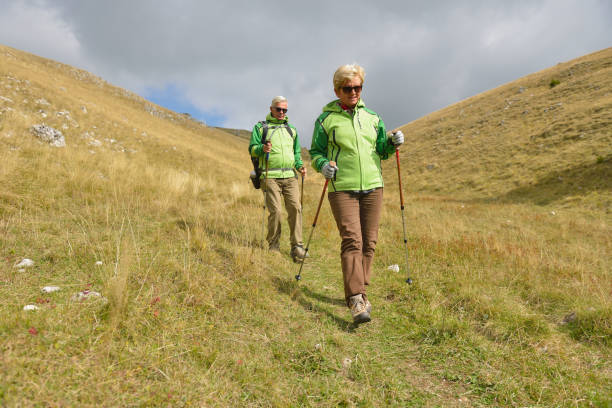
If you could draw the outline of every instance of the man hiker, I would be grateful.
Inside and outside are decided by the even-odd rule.
[[[250,141],[249,150],[251,156],[259,158],[259,167],[261,171],[261,187],[264,194],[265,204],[269,211],[268,222],[268,229],[266,238],[270,250],[280,252],[281,220],[281,197],[284,198],[290,232],[291,256],[295,262],[301,261],[305,255],[302,238],[302,213],[299,187],[297,177],[297,171],[305,178],[306,170],[301,159],[301,149],[296,128],[287,121],[288,101],[284,96],[277,96],[271,101],[270,111],[265,120],[254,125]]]

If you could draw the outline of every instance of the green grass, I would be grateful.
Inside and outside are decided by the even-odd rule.
[[[327,202],[323,206],[299,284],[293,279],[299,268],[289,260],[285,224],[281,256],[261,250],[261,195],[248,182],[249,163],[226,159],[246,152],[246,141],[183,119],[160,118],[145,111],[143,101],[95,80],[77,81],[66,67],[0,46],[0,79],[5,87],[8,76],[31,82],[1,92],[15,101],[44,97],[53,104],[49,111],[68,109],[79,125],[65,130],[68,147],[60,150],[40,144],[26,131],[39,118],[33,103],[14,105],[0,116],[0,324],[0,406],[18,406],[424,406],[610,406],[612,311],[609,255],[612,250],[606,162],[576,161],[565,171],[538,156],[553,173],[581,180],[587,170],[595,179],[585,194],[575,198],[542,171],[537,189],[502,177],[507,166],[472,161],[473,166],[449,177],[444,163],[455,163],[449,154],[428,177],[431,184],[418,184],[418,174],[424,145],[402,147],[411,285],[407,285],[399,198],[393,161],[385,163],[386,191],[373,279],[368,292],[373,305],[373,322],[355,328],[342,298],[338,234]],[[304,236],[308,236],[323,182],[316,174],[305,185]],[[118,141],[93,148],[80,136],[86,130]],[[83,290],[99,291],[105,299],[72,301],[72,295]],[[22,272],[13,266],[26,256],[36,264]],[[54,284],[63,290],[43,295],[41,287]],[[452,178],[459,182],[473,181],[476,190],[447,182]],[[47,123],[61,129],[62,119],[50,115]],[[601,154],[602,138],[598,136],[591,146]],[[39,305],[37,312],[22,311],[25,304]],[[117,151],[116,143],[137,152]],[[399,263],[399,274],[386,268]],[[490,151],[504,150],[502,140]],[[567,79],[551,91],[563,90]],[[88,113],[76,113],[86,103]],[[519,162],[523,156],[504,159]]]

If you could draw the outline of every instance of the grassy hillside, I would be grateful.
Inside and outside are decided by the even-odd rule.
[[[354,328],[343,301],[338,235],[327,202],[323,207],[300,284],[295,283],[296,265],[291,263],[285,227],[280,255],[261,250],[261,194],[250,187],[245,140],[165,110],[85,72],[0,45],[0,405],[7,406],[537,406],[610,406],[612,313],[610,259],[609,169],[610,97],[603,85],[609,79],[610,49],[552,69],[587,66],[551,89],[547,74],[537,74],[438,112],[404,127],[409,140],[402,152],[412,286],[407,285],[395,163],[385,163],[385,201],[373,281],[369,293],[373,308],[373,322]],[[502,112],[494,105],[522,86],[532,115],[507,116],[495,134],[497,115],[510,114],[520,101]],[[307,237],[324,180],[315,174],[305,181],[305,233]],[[42,122],[63,132],[67,147],[53,147],[38,140],[29,129]],[[571,92],[570,81],[585,84],[580,103],[570,109],[588,117],[562,115],[571,103],[551,96]],[[529,154],[507,149],[527,149],[532,132],[500,132],[520,125],[540,135],[550,128],[552,133]],[[583,180],[600,177],[579,193],[554,180],[556,174]],[[588,137],[564,141],[562,124],[570,122]],[[562,102],[555,114],[546,117],[542,108]],[[35,261],[32,267],[15,266],[26,257]],[[42,287],[57,285],[60,291],[43,294]],[[399,263],[400,274],[387,269]],[[22,310],[29,303],[39,310]],[[461,140],[453,130],[462,128]]]
[[[251,135],[251,131],[247,130],[239,129],[234,129],[217,127],[217,129],[222,130],[226,132],[245,139],[249,142]]]
[[[557,65],[465,100],[403,126],[410,148],[404,150],[411,187],[422,192],[436,192],[463,199],[482,199],[576,207],[585,206],[610,211],[612,183],[612,47],[584,57]]]

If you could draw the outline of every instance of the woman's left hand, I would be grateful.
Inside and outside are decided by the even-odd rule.
[[[398,147],[402,144],[404,143],[404,136],[401,130],[397,130],[399,131],[394,131],[391,136],[391,140],[394,146]]]

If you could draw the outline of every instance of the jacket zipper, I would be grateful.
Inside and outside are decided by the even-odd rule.
[[[355,136],[355,140],[357,149],[357,153],[359,161],[360,186],[360,190],[363,190],[363,172],[361,160],[361,154],[360,150],[358,137],[358,133],[354,125],[354,120],[352,117],[352,123]],[[359,128],[362,129],[362,128],[359,117],[359,111],[355,109],[354,116],[355,116],[359,125]]]

